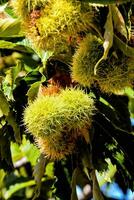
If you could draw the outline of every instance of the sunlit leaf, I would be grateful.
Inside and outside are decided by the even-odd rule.
[[[28,98],[28,102],[30,102],[34,101],[38,94],[39,88],[39,87],[41,83],[40,81],[33,83],[27,93]]]
[[[134,98],[134,90],[133,89],[128,87],[129,88],[125,88],[124,93],[130,97],[130,98]]]
[[[4,199],[9,199],[13,194],[19,190],[20,190],[27,187],[34,186],[36,184],[34,180],[30,180],[30,181],[20,183],[16,183],[16,184],[10,186],[8,190],[6,191],[4,195]]]
[[[11,146],[11,151],[13,163],[14,163],[22,159],[25,155],[22,151],[21,152],[20,145],[16,143],[13,143],[12,141]]]
[[[3,185],[3,180],[6,174],[4,171],[5,170],[0,170],[0,193]]]
[[[54,162],[51,162],[47,164],[45,170],[45,175],[47,175],[49,177],[54,178]]]
[[[0,37],[20,37],[24,36],[21,31],[21,22],[17,19],[10,18],[6,18],[0,21]]]
[[[15,61],[17,62],[16,66],[12,68],[13,74],[13,81],[15,84],[15,81],[17,78],[22,69],[22,64],[20,60]]]
[[[3,93],[0,89],[0,110],[1,110],[1,113],[3,113],[3,115],[6,115],[7,117],[8,113],[9,113],[9,104],[4,94]],[[1,115],[2,115],[2,114]]]
[[[32,144],[27,140],[25,139],[27,138],[23,137],[22,144],[20,147],[20,149],[23,153],[24,156],[25,154],[25,156],[29,162],[30,162],[32,166],[36,166],[35,165],[40,154],[39,151],[36,146]]]
[[[97,171],[97,178],[99,182],[100,187],[104,185],[105,183],[110,182],[111,182],[113,177],[115,174],[117,170],[115,165],[112,165],[111,161],[108,159],[107,158],[108,168],[108,169],[102,173],[98,173]]]
[[[4,40],[0,40],[0,49],[7,49],[16,50],[22,52],[31,52],[29,53],[34,52],[28,47],[26,47],[18,43],[19,44],[11,42]]]
[[[26,48],[24,49],[28,51],[27,52],[31,53],[35,53],[34,50],[33,44],[26,38],[22,39],[24,40],[19,41],[16,43],[18,46],[22,46]]]

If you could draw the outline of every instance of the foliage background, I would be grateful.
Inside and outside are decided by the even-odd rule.
[[[66,200],[68,199],[77,200],[76,191],[76,185],[83,187],[91,182],[81,166],[81,162],[77,155],[72,155],[61,161],[55,162],[46,160],[40,153],[34,142],[32,135],[26,134],[25,128],[23,122],[23,112],[28,102],[36,98],[40,85],[48,81],[48,75],[46,70],[53,69],[54,64],[63,65],[62,61],[56,59],[51,61],[53,66],[49,61],[53,52],[35,49],[29,40],[26,38],[24,33],[21,29],[21,24],[20,19],[16,17],[11,7],[9,1],[1,1],[0,12],[0,178],[0,199],[60,199]],[[92,91],[96,100],[96,106],[99,112],[94,116],[93,125],[94,138],[93,141],[93,160],[95,168],[98,170],[98,178],[101,186],[108,181],[116,181],[124,191],[128,188],[134,189],[134,156],[133,152],[134,138],[133,134],[134,129],[131,122],[134,117],[134,93],[133,88],[127,88],[120,94],[111,94],[103,93],[95,87],[85,89],[88,93]],[[130,20],[133,15],[133,2],[129,2],[118,7],[124,19],[124,24],[129,30],[130,26]],[[134,52],[133,45],[128,45],[126,50],[126,44],[119,36],[116,41],[119,47],[123,53],[128,53],[134,56]],[[107,15],[107,7],[97,7],[100,12],[100,27],[104,26]],[[105,1],[103,3],[111,3],[114,1]],[[131,26],[134,22],[131,20]]]

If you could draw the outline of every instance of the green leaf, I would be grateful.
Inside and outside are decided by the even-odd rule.
[[[18,44],[20,43],[15,43],[4,40],[0,40],[0,49],[8,49],[15,50],[26,53],[30,52],[28,53],[33,53],[33,50],[28,47],[26,47],[22,45]]]
[[[45,170],[45,169],[47,162],[46,157],[45,159],[44,155],[41,154],[38,160],[38,162],[34,168],[34,172],[33,173],[36,184],[37,184],[34,197],[33,200],[37,198],[38,197],[39,197],[41,187],[41,183]]]
[[[110,159],[107,159],[106,161],[108,164],[108,169],[102,173],[98,173],[97,171],[97,177],[100,187],[104,185],[104,184],[108,182],[112,182],[112,178],[113,178],[116,172],[117,171],[116,166],[111,163]]]
[[[32,144],[27,140],[25,139],[27,138],[23,137],[22,143],[20,147],[20,149],[27,159],[31,164],[32,166],[36,166],[35,165],[40,154],[39,151],[36,146]]]
[[[13,163],[15,163],[25,157],[24,153],[21,151],[20,146],[19,144],[12,142],[11,143],[11,151]]]
[[[3,185],[3,180],[6,174],[4,171],[5,170],[0,170],[0,193]],[[0,194],[1,195],[1,192]],[[1,197],[2,196],[0,196],[0,197]]]
[[[115,48],[117,48],[121,50],[125,55],[130,57],[134,57],[134,48],[129,46],[124,42],[116,35],[114,33],[114,42]]]
[[[7,18],[6,18],[0,21],[0,37],[10,37],[8,38],[15,37],[23,37],[24,35],[21,30],[21,24],[20,20],[16,19],[14,19],[9,17]]]
[[[45,171],[45,175],[51,178],[54,178],[54,162],[51,162],[47,164],[46,167]]]
[[[33,83],[27,93],[28,99],[29,104],[30,102],[34,101],[38,94],[40,83],[41,85],[41,81],[40,81]]]
[[[16,78],[18,78],[18,76],[22,68],[22,62],[19,60],[17,60],[17,62],[16,66],[12,68],[13,74],[13,82],[15,83]]]
[[[9,104],[5,96],[1,90],[0,91],[0,108],[1,116],[3,112],[3,115],[7,116],[9,112]]]
[[[9,199],[13,194],[19,190],[20,190],[27,187],[34,186],[36,184],[34,180],[30,180],[30,181],[20,183],[16,183],[16,184],[10,186],[8,190],[4,193],[4,199]]]
[[[8,191],[7,189],[4,193],[4,198],[5,200],[8,199],[15,199],[11,197],[13,196],[13,194],[20,190],[24,188],[30,188],[31,186],[35,186],[36,184],[34,180],[30,180],[28,181],[19,183],[13,184],[15,185],[10,185]],[[50,188],[54,185],[53,184],[55,181],[55,179],[51,179],[43,178],[42,181],[43,183],[44,181],[45,189],[44,193],[46,194],[47,191],[51,189]]]
[[[111,6],[109,6],[109,13],[108,13],[106,22],[104,26],[105,30],[104,37],[104,41],[103,45],[104,51],[102,58],[98,61],[94,68],[94,73],[96,76],[97,72],[97,68],[101,61],[102,63],[102,60],[106,60],[108,55],[109,51],[113,44],[113,28],[112,15]]]
[[[7,119],[8,124],[11,126],[12,126],[14,133],[15,139],[18,144],[21,144],[21,140],[20,127],[18,125],[12,112],[10,110],[10,112],[6,119]]]
[[[3,113],[1,109],[0,110],[0,119],[3,115]]]
[[[18,77],[23,75],[24,76],[25,76],[25,72],[23,70],[22,73],[20,73],[22,69],[23,65],[23,63],[16,57],[18,56],[22,57],[20,56],[22,55],[16,52],[15,51],[12,55],[12,58],[10,58],[14,60],[11,62],[15,62],[12,64],[16,64],[15,65],[14,67],[10,67],[5,73],[6,74],[5,78],[3,82],[3,85],[7,86],[7,89],[9,85],[11,90],[11,92],[10,90],[11,94],[9,96],[7,95],[10,99],[11,95],[13,100],[12,92],[16,85],[15,85],[17,81],[16,80]],[[5,90],[4,89],[4,93],[7,94]]]
[[[53,55],[53,51],[45,51],[41,49],[34,49],[37,54],[40,58],[43,64],[44,69],[46,67],[46,63],[49,58]]]
[[[128,97],[133,98],[134,98],[134,90],[132,88],[128,87],[124,89],[124,92]]]
[[[125,22],[121,13],[116,5],[111,5],[112,17],[113,17],[114,27],[117,31],[119,34],[120,32],[122,36],[123,35],[127,40],[127,34],[128,36],[126,27]]]
[[[27,54],[28,52],[31,53],[35,53],[34,50],[33,44],[26,38],[22,39],[24,40],[19,41],[16,43],[18,46],[22,46],[26,48],[25,49],[27,50]]]
[[[16,44],[14,43],[3,40],[0,40],[0,49],[14,49],[16,46]]]

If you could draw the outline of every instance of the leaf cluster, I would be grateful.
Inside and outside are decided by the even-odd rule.
[[[82,190],[84,199],[100,194],[93,175],[95,169],[103,179],[103,183],[107,181],[101,174],[106,172],[108,180],[115,181],[125,190],[128,188],[134,189],[134,158],[132,149],[134,144],[134,128],[131,122],[134,115],[134,94],[133,89],[134,67],[134,56],[132,28],[134,24],[133,19],[133,1],[125,0],[120,0],[118,5],[114,0],[91,0],[78,1],[66,0],[57,1],[55,0],[49,1],[35,0],[19,1],[13,0],[12,3],[16,14],[14,14],[10,2],[6,1],[1,1],[0,26],[0,170],[0,198],[9,199],[47,199],[52,198],[57,199],[74,200],[78,199],[76,189],[79,186]],[[50,156],[46,157],[39,151],[47,153],[51,152],[57,159],[56,148],[60,149],[60,161],[51,161]],[[30,123],[28,129],[32,134],[27,133],[23,118],[29,108]],[[92,190],[90,194],[85,194],[84,189],[85,185],[90,185]],[[42,139],[47,131],[48,135],[47,142]],[[66,149],[65,155],[62,154],[64,149]],[[21,19],[15,15],[21,15]],[[38,136],[35,141],[34,135]],[[64,132],[61,137],[59,133]],[[63,126],[68,131],[63,130]],[[71,87],[71,90],[65,87]],[[51,149],[54,144],[54,150]],[[48,119],[46,123],[46,119],[46,115]],[[95,114],[93,111],[95,107]]]

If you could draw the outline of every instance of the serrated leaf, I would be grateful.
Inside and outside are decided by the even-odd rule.
[[[111,163],[110,159],[106,159],[106,161],[108,164],[108,169],[102,173],[98,173],[97,171],[97,177],[100,187],[103,186],[106,182],[110,182],[113,180],[111,180],[114,176],[116,172],[117,171],[116,166]]]
[[[23,42],[22,45],[18,43],[15,43],[4,40],[0,40],[0,49],[8,49],[20,51],[21,52],[22,52],[26,53],[24,52],[29,53],[27,52],[32,53],[33,52],[31,48],[30,50],[30,47],[27,47],[23,46]]]
[[[8,199],[12,197],[13,194],[19,190],[23,189],[24,188],[31,187],[29,186],[34,186],[35,185],[35,181],[34,180],[30,180],[30,181],[23,182],[21,183],[17,183],[13,185],[11,185],[7,191],[6,191],[4,195],[4,199]]]
[[[11,86],[11,90],[14,88],[16,79],[18,76],[22,68],[22,64],[21,61],[16,59],[16,64],[17,62],[16,66],[10,68],[5,72],[6,76],[5,77],[5,81],[4,79],[5,83],[6,83]],[[12,94],[12,91],[11,92]]]
[[[12,112],[10,112],[6,119],[7,119],[8,124],[13,128],[15,139],[18,144],[21,144],[21,140],[20,127],[18,125]]]
[[[39,196],[40,192],[41,185],[41,181],[43,177],[45,171],[45,167],[47,163],[47,161],[45,157],[41,154],[38,160],[38,162],[34,168],[34,173],[33,171],[34,179],[37,185],[36,187],[35,194],[33,200],[37,198]]]
[[[0,105],[1,115],[3,112],[3,115],[7,116],[9,112],[9,104],[5,96],[1,90],[0,91]]]
[[[39,87],[41,83],[40,81],[33,83],[27,93],[28,99],[29,104],[30,102],[34,101],[37,96],[39,89]]]
[[[127,34],[128,36],[126,27],[125,22],[122,15],[120,11],[116,5],[111,5],[112,16],[113,16],[114,27],[117,31],[117,32],[122,34],[120,35],[123,35],[127,40]]]
[[[34,51],[33,44],[26,38],[22,40],[17,42],[16,44],[21,46],[26,47],[24,48],[28,51],[26,52],[32,53],[36,53]]]
[[[23,137],[22,143],[20,147],[20,149],[23,154],[31,164],[33,166],[35,166],[37,162],[38,156],[39,158],[40,153],[38,149],[35,145],[30,143],[28,139],[27,141],[25,137]]]
[[[13,82],[15,82],[15,81],[18,76],[18,75],[20,72],[22,68],[22,64],[20,60],[18,60],[16,66],[12,68],[13,74]]]
[[[31,188],[31,186],[35,186],[36,184],[34,180],[28,180],[28,181],[17,183],[9,186],[9,187],[4,193],[4,198],[5,200],[8,199],[6,200],[10,199],[14,199],[13,196],[14,198],[14,193],[16,193],[20,190],[24,188]],[[50,179],[46,180],[44,177],[42,180],[43,183],[44,181],[45,189],[44,193],[46,193],[52,186],[55,180],[52,179],[48,180]]]
[[[9,68],[6,72],[5,82],[6,82],[11,86],[13,86],[13,73],[12,68]]]
[[[105,30],[104,37],[104,41],[103,45],[104,51],[102,58],[98,61],[94,68],[94,73],[96,76],[97,72],[97,68],[100,63],[102,60],[106,60],[108,55],[109,51],[113,44],[113,26],[112,17],[112,13],[111,6],[109,6],[109,11],[108,13],[106,22],[104,26]]]

